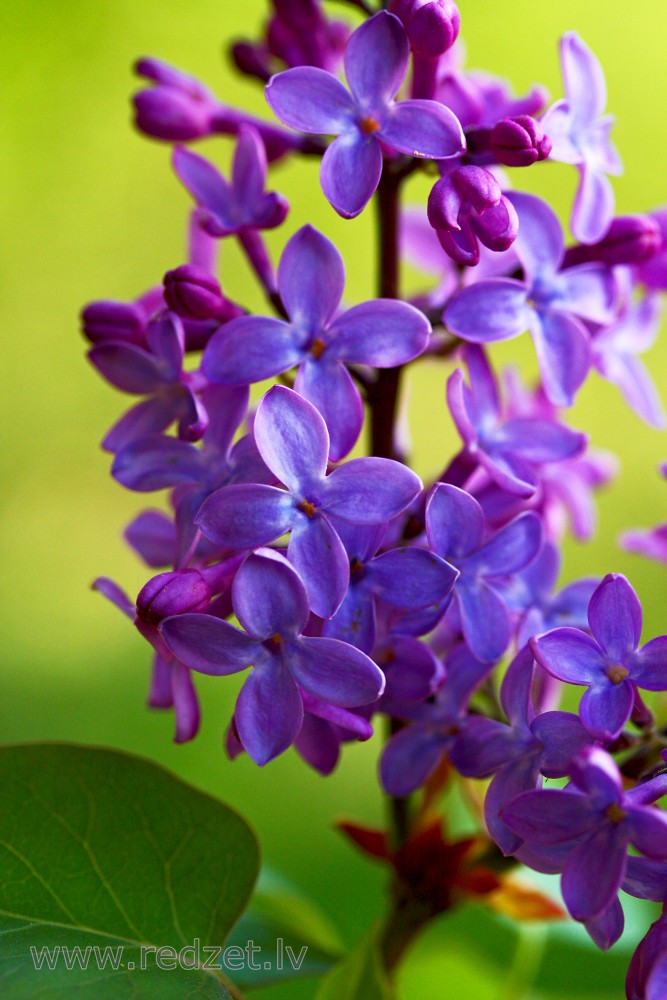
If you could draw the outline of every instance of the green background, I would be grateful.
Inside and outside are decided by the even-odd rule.
[[[184,260],[184,224],[190,201],[169,167],[168,147],[139,137],[130,126],[131,63],[140,55],[154,55],[192,72],[214,88],[222,100],[268,115],[259,85],[232,75],[222,49],[226,39],[254,32],[264,13],[262,2],[122,0],[5,0],[0,7],[3,61],[0,158],[2,217],[0,306],[3,368],[1,437],[2,493],[0,499],[3,740],[66,739],[124,748],[160,761],[194,784],[230,802],[256,826],[266,859],[308,890],[332,915],[351,944],[382,909],[382,874],[353,853],[331,827],[334,816],[380,821],[381,805],[374,774],[378,743],[350,747],[338,771],[325,782],[290,752],[261,771],[243,757],[232,764],[223,756],[222,741],[235,691],[235,680],[197,677],[203,712],[201,735],[186,747],[172,745],[172,717],[144,709],[150,652],[125,619],[88,587],[97,574],[112,576],[133,596],[148,576],[120,539],[124,525],[143,506],[142,497],[124,492],[108,477],[108,458],[97,444],[126,403],[90,370],[77,329],[80,306],[94,298],[132,299]],[[633,16],[622,3],[463,0],[460,5],[469,66],[508,76],[519,94],[534,82],[544,82],[555,99],[562,96],[556,46],[561,32],[575,28],[599,56],[607,73],[610,109],[618,118],[614,134],[626,171],[615,183],[618,212],[650,210],[664,201],[666,7],[663,0],[645,0]],[[618,531],[664,520],[665,487],[655,468],[667,455],[664,434],[647,429],[623,404],[615,388],[593,375],[581,393],[569,422],[589,433],[594,446],[616,451],[623,465],[617,481],[599,500],[599,533],[587,547],[567,542],[564,580],[586,573],[626,572],[645,604],[645,639],[664,630],[665,569],[617,549]],[[271,180],[293,205],[287,224],[269,238],[276,254],[295,229],[310,220],[336,241],[347,262],[349,303],[372,296],[375,262],[371,211],[351,223],[339,219],[320,194],[315,163],[278,166]],[[424,946],[405,976],[404,997],[505,996],[506,984],[461,945],[444,951]],[[444,370],[425,366],[413,379],[410,409],[416,468],[427,478],[443,467],[457,443],[443,400]],[[575,171],[561,164],[547,164],[512,176],[515,185],[547,196],[566,220],[575,188]],[[222,284],[232,297],[260,309],[261,299],[237,250],[224,248]],[[663,399],[667,399],[667,351],[663,340],[648,357]],[[535,369],[530,348],[517,340],[494,351],[499,361],[517,357],[528,372]],[[230,141],[213,140],[198,147],[222,166],[228,162]],[[266,997],[310,997],[311,983],[266,992]],[[429,186],[421,179],[408,189],[412,200],[424,200]],[[331,4],[332,13],[347,17],[345,6]],[[513,998],[531,995],[517,986]],[[411,273],[413,287],[425,286]]]

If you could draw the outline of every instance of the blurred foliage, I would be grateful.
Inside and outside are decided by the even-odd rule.
[[[334,918],[349,945],[360,938],[382,908],[382,873],[351,851],[331,828],[332,819],[343,814],[378,823],[382,810],[374,774],[377,743],[348,748],[338,772],[324,782],[290,752],[264,773],[243,757],[230,765],[221,744],[236,689],[234,679],[198,678],[203,706],[203,732],[191,746],[173,746],[171,717],[144,709],[150,652],[117,612],[88,588],[95,575],[112,575],[133,595],[148,575],[120,540],[122,529],[143,502],[112,483],[98,442],[125,403],[88,369],[76,321],[81,304],[96,297],[133,298],[182,261],[188,197],[170,170],[168,148],[139,137],[129,125],[130,66],[141,55],[155,55],[198,75],[226,101],[267,115],[260,86],[232,74],[221,47],[233,36],[252,34],[264,14],[262,0],[159,3],[155,0],[4,0],[0,10],[4,75],[0,164],[3,230],[0,302],[5,373],[0,426],[3,665],[2,731],[4,740],[69,739],[115,746],[144,754],[231,803],[256,826],[266,860],[307,890]],[[619,212],[647,210],[665,201],[663,166],[667,78],[662,70],[667,8],[663,0],[645,0],[632,17],[622,4],[513,0],[512,4],[462,0],[460,5],[469,65],[510,77],[518,93],[537,80],[561,97],[556,41],[563,31],[575,28],[599,56],[607,73],[610,109],[619,118],[614,133],[627,172],[615,181]],[[621,570],[630,577],[646,607],[646,638],[664,630],[665,569],[617,549],[617,533],[626,526],[651,525],[664,518],[665,485],[656,472],[657,462],[667,458],[664,436],[644,427],[624,405],[615,389],[592,375],[570,417],[572,424],[588,431],[595,446],[615,450],[623,463],[618,482],[600,498],[598,535],[588,547],[567,542],[564,577]],[[316,163],[279,165],[272,179],[293,205],[286,226],[269,237],[274,253],[306,221],[313,222],[338,244],[348,264],[348,302],[373,295],[375,263],[372,211],[349,223],[337,218],[319,191]],[[417,948],[402,980],[405,999],[463,994],[477,998],[506,996],[493,963],[459,944],[435,951],[427,942]],[[411,374],[411,427],[417,471],[431,476],[444,466],[457,442],[444,402],[444,370],[425,364]],[[566,220],[576,184],[574,171],[561,164],[546,164],[513,177],[514,184],[548,197]],[[225,248],[221,279],[232,296],[253,308],[262,305],[253,280],[235,248]],[[530,345],[517,341],[495,347],[493,357],[535,370]],[[661,394],[667,400],[667,348],[663,339],[649,357]],[[312,982],[267,989],[267,999],[312,997]],[[222,166],[228,161],[230,142],[213,140],[200,147]],[[418,177],[409,186],[409,200],[423,200],[429,183]],[[409,288],[424,287],[425,280],[410,272]],[[336,16],[348,16],[343,4],[330,5]],[[569,997],[587,984],[578,976]]]

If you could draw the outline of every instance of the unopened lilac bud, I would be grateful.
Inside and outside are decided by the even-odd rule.
[[[211,598],[211,590],[207,582],[196,569],[161,573],[149,580],[141,590],[136,600],[137,616],[137,624],[156,628],[164,618],[179,614],[190,613],[202,613],[208,610]]]
[[[98,300],[87,305],[81,313],[82,331],[87,339],[94,344],[116,341],[135,344],[143,344],[145,337],[145,316],[137,304],[108,300]]]
[[[450,49],[458,36],[460,25],[460,17],[458,9],[453,0],[394,0],[390,7],[391,11],[399,17],[403,24],[409,39],[411,48],[414,53],[421,56],[434,57],[441,55]]]
[[[496,123],[491,132],[490,143],[492,153],[499,164],[514,167],[528,166],[539,160],[546,159],[551,151],[551,142],[538,121],[527,114],[510,118],[505,118]]]
[[[231,57],[237,69],[245,75],[256,77],[267,83],[273,73],[268,54],[264,46],[244,40],[239,40],[232,45],[230,49]]]
[[[164,294],[166,302],[173,311],[182,318],[198,320],[216,319],[225,321],[234,315],[238,315],[241,311],[224,297],[219,284],[215,277],[202,268],[188,264],[169,271],[164,275]]]
[[[641,264],[651,259],[662,247],[662,236],[658,222],[649,215],[620,216],[613,220],[603,239],[596,243],[576,246],[566,250],[565,266],[595,261],[605,263],[611,266],[625,264]]]
[[[133,100],[136,114],[135,123],[140,130],[150,136],[168,141],[182,142],[206,136],[211,133],[213,117],[218,106],[212,94],[196,79],[155,59],[141,59],[136,66],[137,73],[155,82],[156,86],[141,91],[134,95]]]
[[[428,218],[443,248],[451,258],[459,263],[475,266],[479,260],[479,242],[495,252],[505,251],[513,244],[518,232],[518,218],[512,203],[503,196],[499,185],[492,173],[480,166],[466,165],[451,170],[435,184],[429,196],[427,208]]]

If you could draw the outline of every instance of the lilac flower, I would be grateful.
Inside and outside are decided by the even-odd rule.
[[[586,436],[564,426],[555,419],[543,419],[520,416],[503,421],[497,384],[483,349],[471,344],[465,354],[469,372],[470,388],[465,384],[463,374],[459,368],[454,371],[447,382],[447,400],[450,411],[468,454],[480,463],[494,481],[502,488],[523,497],[532,496],[539,485],[535,467],[544,463],[559,462],[580,454],[586,447]]]
[[[450,654],[446,663],[446,678],[435,697],[411,708],[405,713],[414,723],[393,736],[386,745],[380,761],[380,775],[383,786],[389,795],[402,796],[410,794],[422,785],[436,768],[445,753],[451,752],[460,731],[466,722],[468,704],[472,695],[492,669],[493,663],[478,661],[464,644],[460,643]]]
[[[230,183],[204,158],[181,147],[175,149],[173,159],[174,168],[179,178],[195,199],[199,207],[198,222],[213,237],[223,237],[249,229],[270,229],[282,224],[288,212],[287,202],[277,192],[264,192],[267,170],[265,150],[257,131],[251,126],[245,125],[240,128],[232,166],[232,177]]]
[[[364,21],[350,37],[345,53],[345,71],[351,92],[333,75],[315,67],[298,67],[273,76],[266,89],[266,98],[276,115],[285,123],[303,132],[338,136],[323,156],[320,175],[323,191],[335,210],[344,217],[353,218],[361,212],[377,188],[382,170],[382,147],[413,156],[441,159],[459,155],[466,147],[460,123],[449,109],[434,101],[413,100],[395,103],[393,99],[400,88],[408,68],[409,42],[399,19],[385,10]]]
[[[542,118],[541,123],[552,142],[551,159],[573,164],[578,168],[580,180],[571,218],[572,233],[581,243],[594,243],[604,236],[613,218],[614,196],[607,174],[621,174],[622,166],[616,150],[610,141],[609,134],[614,121],[612,116],[603,114],[607,98],[605,79],[600,63],[576,32],[568,32],[561,38],[560,49],[561,67],[566,97],[552,106]]]
[[[478,264],[480,255],[479,242],[496,253],[508,250],[516,238],[518,230],[518,219],[513,205],[503,196],[498,181],[489,171],[479,166],[468,165],[450,170],[433,186],[428,201],[428,217],[445,252],[458,263],[472,266]]]
[[[189,614],[167,619],[159,625],[163,638],[175,656],[193,669],[217,676],[235,673],[253,665],[253,670],[243,685],[235,709],[236,726],[243,745],[254,761],[261,766],[286,750],[297,738],[303,722],[303,704],[299,688],[328,704],[350,707],[374,702],[383,691],[384,678],[378,667],[362,652],[335,639],[303,636],[309,617],[308,597],[299,576],[285,558],[273,550],[261,549],[248,557],[236,574],[232,590],[234,612],[244,631],[210,615]]]
[[[240,315],[244,311],[225,297],[216,278],[206,269],[188,263],[166,272],[163,280],[165,301],[171,310],[184,319],[197,320],[215,320],[218,324],[226,322]]]
[[[571,684],[587,686],[580,705],[581,717],[591,732],[604,738],[612,739],[618,736],[631,714],[636,696],[636,687],[658,691],[667,689],[667,636],[656,637],[638,650],[642,624],[642,610],[637,596],[626,578],[619,574],[608,574],[592,594],[588,610],[588,620],[592,638],[579,629],[568,627],[557,629],[531,639],[530,646],[538,662],[552,675]]]
[[[376,635],[376,604],[380,603],[402,611],[410,611],[441,603],[450,593],[459,573],[443,559],[428,550],[412,547],[392,549],[376,556],[378,532],[372,528],[353,528],[341,524],[340,533],[350,559],[350,580],[347,592],[341,606],[331,620],[325,623],[323,634],[344,640],[369,653],[374,647]]]
[[[662,236],[658,222],[652,216],[636,214],[614,218],[602,239],[592,244],[580,244],[567,249],[565,257],[565,266],[569,267],[577,264],[594,261],[600,261],[613,266],[624,264],[642,265],[652,260],[662,247]]]
[[[637,529],[625,532],[621,535],[620,544],[629,551],[637,553],[667,564],[667,523],[663,523],[652,529]]]
[[[531,696],[535,667],[532,653],[525,647],[514,659],[505,676],[501,689],[501,702],[510,725],[481,716],[470,717],[451,753],[453,764],[462,775],[470,777],[494,777],[485,796],[485,821],[490,834],[506,855],[514,854],[522,840],[501,817],[501,809],[520,793],[533,789],[541,783],[540,775],[553,778],[566,776],[572,760],[579,751],[591,744],[591,737],[577,716],[567,712],[553,711],[535,715]]]
[[[662,303],[657,294],[647,294],[637,302],[629,302],[620,318],[610,326],[602,329],[592,337],[592,360],[595,367],[602,376],[619,387],[629,406],[650,426],[661,429],[667,425],[664,411],[654,383],[637,355],[647,351],[654,343],[659,331],[663,312]]]
[[[551,151],[551,140],[545,135],[542,125],[532,117],[524,114],[500,119],[490,131],[489,140],[490,149],[497,163],[508,166],[517,167],[529,166],[536,162],[547,158]]]
[[[658,778],[624,792],[621,776],[612,758],[599,747],[588,747],[580,752],[571,765],[570,774],[574,787],[563,790],[551,789],[525,792],[503,808],[502,817],[519,836],[538,845],[570,845],[563,870],[561,885],[564,900],[571,915],[578,920],[588,920],[599,915],[613,903],[625,875],[628,845],[632,844],[643,854],[655,859],[667,858],[667,815],[647,805],[664,794],[664,780]]]
[[[542,539],[540,520],[534,513],[522,514],[485,541],[485,518],[477,501],[463,490],[447,484],[437,483],[430,495],[426,507],[426,528],[431,548],[461,572],[455,584],[454,593],[464,637],[473,654],[481,661],[495,661],[503,654],[510,640],[510,623],[506,604],[493,582],[495,578],[510,575],[523,568],[537,555]]]
[[[626,995],[629,1000],[662,1000],[667,993],[667,909],[664,905],[660,917],[652,923],[648,931],[635,950],[629,965],[626,980]]]
[[[531,195],[510,193],[508,197],[518,211],[520,228],[514,247],[524,270],[524,281],[505,278],[479,282],[455,295],[446,309],[443,318],[448,328],[465,340],[480,343],[511,338],[529,328],[534,340],[543,386],[548,397],[555,405],[569,406],[588,371],[590,360],[589,336],[581,319],[607,326],[613,320],[616,288],[611,270],[601,264],[586,264],[560,271],[564,250],[563,234],[555,213],[541,200]]]
[[[652,218],[658,226],[660,232],[661,244],[656,253],[647,261],[637,267],[636,274],[637,278],[650,289],[661,290],[667,289],[667,208],[662,208],[651,213]]]
[[[395,461],[375,457],[354,459],[326,475],[329,438],[324,420],[313,406],[295,392],[282,386],[274,386],[263,398],[256,415],[254,429],[257,446],[266,465],[287,490],[265,485],[242,484],[224,487],[206,499],[195,521],[206,536],[224,547],[247,549],[273,541],[287,531],[291,532],[287,554],[304,580],[313,612],[323,618],[331,617],[343,601],[349,580],[349,560],[335,526],[337,518],[351,524],[368,525],[385,523],[405,509],[421,490],[421,481],[411,470]]]
[[[408,304],[388,299],[373,300],[336,315],[344,287],[345,270],[342,258],[332,243],[311,226],[305,226],[289,239],[278,267],[277,286],[290,321],[260,316],[241,317],[227,324],[212,338],[203,355],[202,370],[211,381],[229,385],[248,384],[276,375],[298,365],[295,389],[319,410],[325,420],[330,437],[332,460],[338,461],[346,455],[357,440],[363,421],[363,405],[359,393],[346,368],[346,364],[362,364],[383,368],[399,366],[419,355],[425,349],[431,329],[428,321],[421,312]]]
[[[125,392],[148,397],[127,412],[108,432],[102,446],[109,451],[116,452],[129,443],[147,435],[160,433],[177,419],[179,437],[186,440],[198,440],[206,429],[207,415],[197,394],[203,383],[197,373],[191,374],[183,370],[184,344],[184,332],[181,322],[175,314],[167,312],[150,322],[146,331],[147,350],[126,342],[110,341],[96,345],[89,353],[89,359],[108,382]]]

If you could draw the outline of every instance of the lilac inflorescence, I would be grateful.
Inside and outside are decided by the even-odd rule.
[[[196,676],[247,673],[229,720],[226,748],[263,766],[292,747],[322,775],[334,770],[344,745],[368,739],[383,717],[391,734],[380,757],[380,781],[388,795],[404,798],[426,787],[428,804],[444,774],[490,780],[483,811],[489,849],[561,877],[564,904],[601,948],[610,948],[623,929],[619,889],[667,904],[667,821],[655,804],[667,790],[663,761],[664,734],[640,692],[667,691],[667,635],[642,643],[640,598],[624,575],[587,576],[556,590],[566,532],[584,541],[595,531],[595,491],[613,478],[615,461],[562,419],[592,369],[618,387],[629,405],[650,427],[666,426],[658,392],[639,358],[656,340],[666,279],[667,211],[614,218],[610,180],[621,166],[610,140],[604,77],[598,60],[574,31],[560,43],[565,96],[540,117],[548,96],[540,86],[517,99],[503,80],[461,66],[458,9],[450,0],[397,0],[356,27],[329,20],[319,0],[275,0],[262,37],[234,45],[236,66],[267,84],[266,101],[283,126],[225,106],[198,80],[155,59],[142,59],[136,69],[152,85],[135,96],[136,125],[146,134],[174,145],[173,170],[194,200],[186,258],[134,302],[94,301],[81,314],[91,362],[109,384],[140,399],[104,436],[116,481],[139,494],[168,490],[169,509],[140,512],[125,537],[153,574],[133,602],[114,582],[101,577],[94,586],[132,620],[155,653],[147,703],[174,712],[176,742],[193,739],[201,725]],[[267,180],[273,160],[299,155],[320,157],[322,194],[342,217],[354,218],[376,197],[383,235],[378,295],[359,304],[342,306],[346,266],[333,241],[311,225],[286,231],[277,265],[261,233],[286,226],[289,205]],[[462,445],[425,482],[409,467],[399,377],[422,359],[443,365],[444,413]],[[532,167],[550,158],[575,164],[581,177],[570,224],[578,243],[568,246],[556,213],[542,198],[511,189],[504,167]],[[626,989],[631,1000],[655,1000],[667,989],[667,924],[664,913],[649,930],[630,967]],[[249,311],[222,292],[216,260],[231,240],[239,242],[268,305]],[[513,369],[500,370],[493,344],[530,331],[540,377],[527,387]],[[667,564],[667,526],[626,532],[624,546]],[[183,145],[213,135],[234,143],[230,177]],[[440,175],[425,203],[408,213],[399,201],[404,178],[420,170]],[[436,278],[425,295],[400,297],[400,251]],[[577,712],[559,709],[561,693],[585,689]],[[348,457],[368,428],[368,455]],[[277,381],[251,402],[251,387],[268,379]],[[564,788],[543,787],[553,777],[570,781]]]

